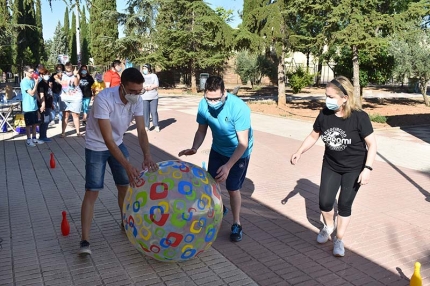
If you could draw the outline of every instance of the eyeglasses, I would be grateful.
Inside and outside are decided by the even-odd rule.
[[[206,100],[206,101],[211,102],[217,102],[221,101],[224,96],[224,94],[217,98],[207,98],[206,93],[204,96]]]
[[[26,71],[29,73],[34,73],[34,70],[29,70],[31,71]]]

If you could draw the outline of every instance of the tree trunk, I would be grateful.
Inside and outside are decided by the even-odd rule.
[[[278,106],[284,106],[286,103],[285,84],[285,62],[284,64],[285,57],[284,46],[283,44],[281,55],[279,59],[278,66]]]
[[[425,80],[420,82],[420,87],[422,95],[423,95],[424,103],[426,106],[430,106],[429,97],[427,95],[427,82],[429,81]]]
[[[356,45],[353,45],[352,47],[353,59],[352,57],[353,67],[353,80],[354,92],[354,96],[356,99],[358,104],[359,102],[361,106],[360,86],[359,77],[359,67],[358,50]]]
[[[321,57],[320,55],[318,62],[317,75],[316,85],[318,88],[321,84],[322,70],[322,62]]]
[[[191,66],[190,70],[191,78],[191,92],[193,93],[197,93],[197,82],[196,73],[196,69],[195,65],[194,60],[191,60]]]

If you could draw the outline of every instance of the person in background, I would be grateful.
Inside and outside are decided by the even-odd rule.
[[[37,106],[38,98],[37,89],[39,82],[33,78],[34,69],[29,66],[25,66],[23,68],[25,76],[21,82],[20,85],[22,96],[22,107],[26,128],[27,141],[26,142],[27,146],[33,147],[37,144],[44,144],[44,141],[36,139],[36,129],[39,121],[38,118],[38,104]]]
[[[152,124],[156,132],[160,131],[158,119],[158,92],[159,82],[158,78],[156,74],[152,73],[152,68],[150,64],[144,64],[143,67],[143,75],[145,79],[144,87],[145,93],[142,94],[144,113],[145,122],[147,132],[150,128],[150,115],[152,118]]]
[[[83,64],[79,70],[80,81],[79,82],[79,86],[83,93],[82,104],[83,117],[82,122],[83,125],[86,125],[88,111],[89,109],[90,101],[94,99],[93,98],[92,86],[94,83],[94,78],[89,74],[88,73],[87,66]]]
[[[106,86],[103,80],[103,75],[98,72],[96,72],[94,76],[95,81],[93,85],[92,86],[93,98],[101,91],[105,88],[106,88]]]
[[[55,120],[56,115],[58,115],[59,122],[62,122],[62,118],[63,114],[60,110],[60,101],[61,101],[60,97],[62,92],[62,88],[61,83],[56,81],[55,78],[57,77],[61,80],[62,75],[64,71],[64,65],[62,64],[57,64],[55,67],[55,71],[51,76],[49,80],[50,87],[52,91],[53,95],[53,100],[54,110],[52,119]]]
[[[302,154],[308,150],[317,142],[320,137],[325,144],[325,149],[322,166],[319,196],[319,206],[324,219],[324,225],[317,237],[317,242],[321,244],[326,243],[336,228],[336,235],[334,242],[333,255],[337,257],[343,257],[345,253],[343,238],[351,218],[352,205],[360,186],[368,184],[377,150],[376,141],[369,115],[361,109],[361,103],[355,99],[353,92],[354,88],[349,79],[343,76],[338,76],[326,85],[326,107],[319,114],[315,121],[311,132],[304,140],[300,147],[291,157],[290,161],[292,165],[297,164]],[[338,208],[337,225],[334,220],[334,206],[338,191],[340,195],[337,202]]]
[[[118,60],[114,60],[111,65],[111,69],[105,72],[104,79],[105,85],[107,88],[112,87],[119,86],[121,82],[120,71],[121,73],[122,69],[121,62]]]
[[[51,111],[53,107],[53,98],[52,91],[49,85],[50,74],[48,70],[44,68],[39,68],[39,76],[42,78],[39,84],[37,89],[39,94],[40,106],[39,110],[41,115],[40,132],[39,140],[46,142],[51,142],[52,140],[47,137],[47,132],[48,126],[51,120]]]
[[[60,77],[58,74],[55,76],[55,80],[62,85],[62,89],[60,105],[61,111],[63,112],[62,125],[62,131],[61,136],[63,139],[66,135],[65,132],[70,114],[72,114],[74,125],[76,132],[76,136],[81,136],[80,131],[79,116],[81,111],[82,103],[82,92],[79,87],[79,76],[78,71],[69,61],[65,65],[65,71]]]

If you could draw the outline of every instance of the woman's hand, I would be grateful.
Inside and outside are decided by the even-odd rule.
[[[292,165],[296,165],[298,162],[301,156],[301,153],[299,152],[295,153],[291,156],[290,162]]]
[[[359,185],[365,185],[369,183],[370,179],[370,172],[372,171],[368,170],[370,169],[364,168],[362,172],[360,174],[357,182],[361,184]]]

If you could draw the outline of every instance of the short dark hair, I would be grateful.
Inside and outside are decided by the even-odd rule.
[[[72,63],[70,62],[66,62],[65,67],[73,67]]]
[[[63,64],[57,64],[55,67],[56,70],[61,69],[63,72],[65,69],[65,68]]]
[[[211,76],[207,78],[205,85],[205,92],[208,91],[215,91],[219,89],[220,89],[222,94],[223,93],[225,92],[225,86],[222,78],[218,76]]]
[[[124,70],[121,75],[121,83],[124,84],[131,82],[131,83],[135,83],[140,84],[145,82],[144,78],[141,72],[138,69],[131,67]]]
[[[27,65],[23,67],[23,69],[26,73],[27,72],[31,69],[34,69],[28,65]]]
[[[143,65],[144,69],[145,67],[149,70],[148,71],[152,73],[152,68],[151,64],[150,64],[147,63]]]
[[[121,65],[122,64],[121,61],[117,60],[114,60],[111,65],[111,67],[115,67],[117,65]]]

